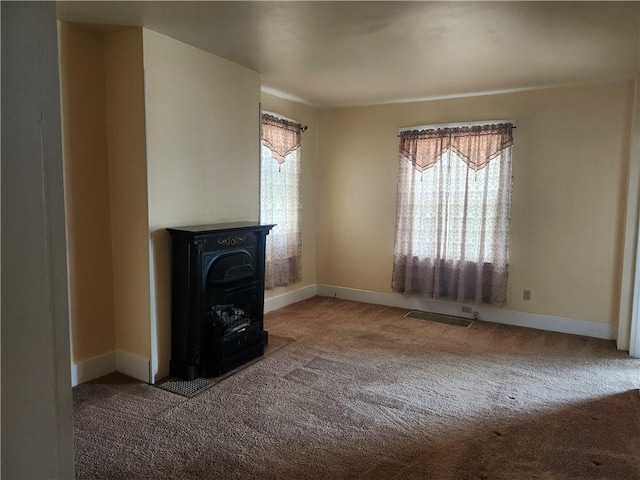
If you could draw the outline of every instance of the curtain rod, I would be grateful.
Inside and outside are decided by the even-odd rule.
[[[450,128],[467,127],[497,124],[509,123],[513,125],[513,128],[517,128],[515,120],[489,120],[491,121],[471,122],[460,122],[441,124],[423,125],[407,127],[402,127],[399,129],[399,133],[407,131],[416,130],[432,130],[444,128]],[[398,137],[401,135],[398,133]]]
[[[308,126],[304,125],[302,125],[296,120],[289,117],[287,117],[278,113],[266,110],[262,110],[262,113],[265,114],[273,116],[277,118],[295,123],[301,125],[301,131],[301,132],[305,132],[308,128]]]

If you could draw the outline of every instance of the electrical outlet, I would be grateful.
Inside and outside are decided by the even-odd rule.
[[[523,300],[530,301],[531,299],[531,290],[523,290]]]
[[[462,306],[462,312],[465,313],[472,313],[472,307],[468,306]]]

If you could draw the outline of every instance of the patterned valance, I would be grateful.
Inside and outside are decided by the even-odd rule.
[[[421,172],[436,164],[445,152],[452,151],[461,157],[474,172],[481,169],[492,159],[500,155],[503,150],[513,145],[512,123],[499,124],[420,130],[408,130],[400,133],[400,155],[411,161],[416,169]]]
[[[276,117],[268,114],[262,114],[262,131],[261,140],[264,146],[271,150],[273,158],[280,164],[284,162],[287,155],[301,146],[301,125],[297,123],[282,119]]]

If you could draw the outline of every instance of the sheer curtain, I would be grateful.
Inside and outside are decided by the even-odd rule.
[[[431,298],[503,306],[506,302],[506,290],[508,274],[508,235],[511,201],[511,157],[513,141],[511,124],[500,124],[401,132],[400,137],[399,172],[397,202],[397,218],[392,289],[397,293],[422,295]]]
[[[263,113],[261,124],[261,223],[276,224],[266,239],[265,288],[270,289],[302,281],[302,263],[301,202],[300,167],[301,125]]]

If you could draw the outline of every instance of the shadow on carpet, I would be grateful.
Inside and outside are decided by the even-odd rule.
[[[265,351],[263,355],[243,364],[220,376],[207,378],[202,377],[190,381],[171,376],[166,378],[155,384],[156,387],[188,398],[192,398],[200,394],[232,375],[263,359],[264,357],[269,355],[291,343],[293,340],[283,337],[272,336],[269,337],[269,342],[265,347]]]

